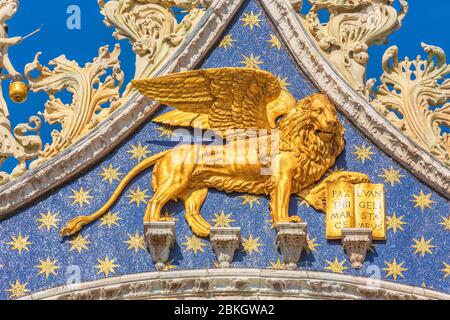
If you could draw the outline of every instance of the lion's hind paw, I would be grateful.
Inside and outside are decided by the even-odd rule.
[[[289,216],[291,217],[283,218],[278,220],[278,223],[300,223],[304,221],[299,217],[297,216]]]

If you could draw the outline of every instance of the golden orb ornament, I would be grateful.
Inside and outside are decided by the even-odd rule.
[[[29,86],[24,82],[21,80],[17,80],[19,81],[14,81],[10,83],[9,90],[9,95],[11,100],[16,103],[23,103],[27,100],[29,91]]]

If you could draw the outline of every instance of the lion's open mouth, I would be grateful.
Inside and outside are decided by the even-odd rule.
[[[331,131],[329,131],[317,130],[316,133],[319,137],[327,139],[331,139],[335,133]]]

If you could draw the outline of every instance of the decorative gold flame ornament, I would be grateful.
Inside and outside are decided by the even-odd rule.
[[[184,201],[187,222],[198,237],[208,237],[211,226],[202,216],[200,211],[210,188],[226,192],[238,192],[271,196],[270,204],[274,223],[291,222],[302,222],[298,216],[289,216],[289,203],[292,194],[297,194],[317,209],[325,211],[326,185],[331,182],[344,181],[356,184],[370,181],[365,174],[346,172],[334,173],[321,182],[317,183],[328,170],[335,165],[336,158],[344,151],[344,129],[338,119],[335,107],[328,97],[322,94],[315,94],[298,101],[288,92],[282,89],[276,77],[265,71],[246,68],[223,68],[192,71],[150,79],[133,81],[134,87],[147,96],[177,109],[156,118],[155,122],[181,126],[199,127],[212,130],[220,137],[225,139],[227,143],[220,145],[183,145],[153,156],[139,164],[125,177],[107,203],[93,215],[79,217],[69,222],[61,232],[63,236],[73,235],[106,213],[113,206],[127,186],[140,172],[154,166],[152,185],[155,192],[148,205],[145,215],[145,222],[167,221],[160,214],[167,201],[180,199]]]
[[[9,87],[9,95],[11,100],[16,103],[23,103],[27,100],[29,92],[29,85],[24,82],[21,78],[17,78],[19,79],[13,79]]]

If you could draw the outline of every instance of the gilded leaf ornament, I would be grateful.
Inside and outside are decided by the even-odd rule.
[[[17,299],[22,297],[29,293],[30,291],[27,287],[28,283],[23,283],[23,284],[18,280],[16,280],[16,282],[10,284],[10,289],[6,290],[9,294],[10,299]]]
[[[402,22],[408,11],[408,3],[404,0],[398,0],[401,8],[399,12],[394,8],[395,0],[342,0],[308,0],[312,6],[309,12],[301,18],[308,31],[326,58],[357,92],[364,96],[381,114],[407,136],[446,165],[450,164],[450,140],[448,135],[442,128],[450,126],[449,110],[449,83],[447,77],[450,72],[450,68],[446,62],[446,55],[440,47],[422,44],[427,56],[426,60],[419,57],[413,61],[407,58],[400,62],[398,55],[398,48],[394,46],[388,49],[384,55],[382,63],[384,73],[380,79],[381,85],[374,91],[375,79],[366,80],[366,67],[369,60],[368,48],[372,45],[387,43],[387,37],[402,26]],[[321,21],[319,15],[320,10],[327,10],[330,15],[328,22]],[[301,2],[296,4],[298,12],[301,7]]]
[[[408,271],[408,269],[404,267],[405,262],[397,263],[397,262],[396,258],[392,260],[394,261],[390,262],[385,261],[386,266],[387,267],[382,270],[386,271],[386,276],[384,277],[388,278],[391,277],[396,281],[398,277],[404,278],[405,277],[403,273],[407,271]]]
[[[309,85],[289,66],[295,65],[284,51],[290,48],[283,30],[269,30],[266,24],[266,7],[271,0],[256,2],[238,14],[248,13],[247,22],[234,15],[235,29],[228,28],[228,37],[222,28],[210,43],[219,59],[207,65],[221,65],[230,61],[220,60],[222,54],[247,67],[208,69],[156,76],[153,72],[167,60],[158,53],[180,47],[177,41],[164,43],[167,50],[141,37],[128,37],[135,24],[155,22],[157,32],[173,19],[172,6],[203,12],[202,4],[194,0],[99,0],[102,12],[121,39],[129,38],[139,59],[154,56],[139,72],[150,73],[132,82],[124,96],[119,93],[123,80],[118,59],[120,51],[106,49],[92,63],[82,66],[62,56],[43,67],[38,56],[27,72],[33,90],[45,92],[50,96],[43,118],[49,123],[61,122],[62,128],[40,154],[32,168],[57,167],[60,163],[46,160],[65,158],[64,150],[71,152],[103,130],[90,131],[115,119],[114,110],[137,103],[149,113],[137,115],[142,120],[158,123],[135,129],[121,123],[134,136],[116,150],[100,147],[102,154],[91,161],[95,166],[86,171],[86,177],[63,176],[63,187],[26,208],[3,227],[7,261],[0,268],[6,275],[2,292],[12,298],[40,299],[55,294],[64,299],[104,299],[190,296],[194,298],[213,294],[214,285],[223,283],[220,294],[266,293],[284,297],[355,298],[407,298],[425,295],[427,289],[410,293],[407,286],[394,286],[385,281],[379,286],[368,286],[362,273],[353,270],[345,255],[358,250],[358,244],[344,252],[324,238],[325,217],[314,212],[325,210],[327,185],[339,182],[362,184],[371,182],[367,174],[345,171],[341,166],[361,168],[386,187],[389,202],[396,201],[402,206],[388,205],[391,216],[387,216],[388,243],[364,244],[364,251],[371,251],[378,279],[398,280],[407,285],[427,284],[428,288],[446,289],[443,279],[450,277],[450,266],[440,237],[450,230],[448,210],[435,213],[445,201],[431,189],[416,182],[406,167],[401,168],[382,147],[366,140],[367,132],[351,126],[354,114],[337,113],[332,90],[303,97]],[[358,12],[377,19],[376,9],[388,14],[393,1],[375,0],[311,0],[316,11],[323,7],[332,13],[331,20]],[[271,267],[272,271],[214,272],[222,277],[220,281],[208,274],[215,254],[219,260],[226,248],[217,248],[220,240],[222,247],[240,244],[239,263],[230,267]],[[175,134],[181,135],[180,125],[204,133],[214,132],[226,145],[187,144],[171,148]],[[87,289],[56,288],[73,260],[80,266]],[[242,31],[252,34],[268,53],[275,55],[280,67],[259,48],[242,52]],[[298,268],[314,271],[302,278],[302,272],[282,272],[293,269],[290,254],[294,251],[306,251]],[[445,54],[432,47],[435,53],[419,71],[445,64]],[[280,233],[279,223],[292,228],[305,227],[288,240],[274,235]],[[363,80],[360,92],[380,102],[381,92],[369,91]],[[68,91],[74,98],[65,105],[55,97],[60,91]],[[30,275],[16,274],[15,261],[26,263]],[[32,221],[26,235],[20,235],[21,217]],[[239,235],[229,239],[213,239],[218,230]],[[132,89],[155,102],[136,95],[125,105],[121,104]],[[74,236],[55,242],[53,231],[62,227],[61,236]],[[395,77],[394,59],[390,57],[388,77]],[[163,279],[152,271],[170,271],[179,268],[175,274],[162,274]],[[386,81],[390,95],[401,91]],[[265,141],[269,144],[267,150],[251,147]],[[314,80],[317,74],[305,72],[305,81]],[[428,108],[434,113],[447,104],[443,103]],[[445,75],[435,82],[441,87],[446,86]],[[76,82],[76,77],[85,78],[87,87]],[[396,253],[389,250],[400,244],[403,249]],[[176,261],[170,261],[173,250],[178,250]],[[358,98],[349,90],[354,97],[347,96],[351,105]],[[162,145],[149,145],[154,137]],[[300,283],[300,289],[292,291],[292,286]],[[95,221],[96,226],[80,231]],[[135,224],[142,216],[144,225]],[[300,100],[288,91],[291,87]],[[241,142],[250,148],[238,148]],[[177,219],[167,210],[176,211]],[[78,157],[89,159],[83,152]],[[95,102],[79,104],[87,99]],[[343,122],[347,128],[345,140]]]
[[[9,158],[14,158],[18,160],[18,164],[10,174],[6,172],[0,172],[0,185],[6,184],[6,183],[25,174],[27,170],[26,165],[26,161],[31,160],[36,158],[41,150],[42,146],[42,142],[39,133],[41,126],[41,118],[34,116],[30,117],[28,124],[19,124],[11,133],[11,126],[9,118],[5,117],[0,110],[0,136],[2,137],[2,141],[0,141],[0,170],[4,161]],[[30,135],[33,131],[36,135]]]

